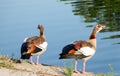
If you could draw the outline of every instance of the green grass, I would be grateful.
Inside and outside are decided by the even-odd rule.
[[[1,48],[0,50],[0,59],[2,57]]]
[[[66,76],[72,76],[73,73],[73,69],[69,68],[65,68],[66,72],[65,70]]]
[[[11,55],[11,58],[15,58],[15,54],[13,52]]]
[[[105,74],[106,73],[96,74],[94,75],[96,76],[120,76],[120,75],[116,75],[115,71],[112,65],[110,64],[108,65],[109,69],[109,72]],[[65,60],[64,59],[64,64],[65,72],[66,76],[72,76],[73,74],[73,63],[72,61],[69,67],[66,67],[66,65],[67,65]]]
[[[115,76],[115,72],[113,67],[110,63],[109,66],[110,72],[106,75],[109,76]]]
[[[70,67],[66,67],[67,63],[66,65],[66,61],[64,61],[64,65],[65,71],[66,76],[72,76],[73,74],[73,63],[71,63]]]

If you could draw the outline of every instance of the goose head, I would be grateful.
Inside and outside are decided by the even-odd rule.
[[[101,30],[105,28],[105,25],[99,24],[97,24],[94,29],[96,33],[100,32]]]

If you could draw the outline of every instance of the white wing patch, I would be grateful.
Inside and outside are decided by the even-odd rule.
[[[95,50],[89,47],[84,47],[79,50],[78,51],[82,53],[86,56],[89,56],[94,54],[95,52]]]
[[[47,42],[44,42],[38,46],[37,47],[39,48],[46,49],[48,44]]]
[[[24,42],[26,42],[28,38],[27,36],[23,41]]]

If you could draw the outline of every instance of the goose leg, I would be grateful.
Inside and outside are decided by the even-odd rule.
[[[39,55],[37,55],[36,58],[36,65],[39,64]]]
[[[78,60],[77,62],[78,59],[76,57],[74,64],[74,72],[77,73],[79,72],[77,69]]]
[[[86,60],[83,60],[82,65],[82,73],[86,73],[85,69],[86,67]]]
[[[32,55],[30,58],[30,64],[34,64],[32,60]]]

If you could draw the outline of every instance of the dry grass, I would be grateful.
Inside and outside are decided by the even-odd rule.
[[[13,69],[15,67],[10,63],[4,62],[0,62],[0,67],[4,67],[9,69]]]

